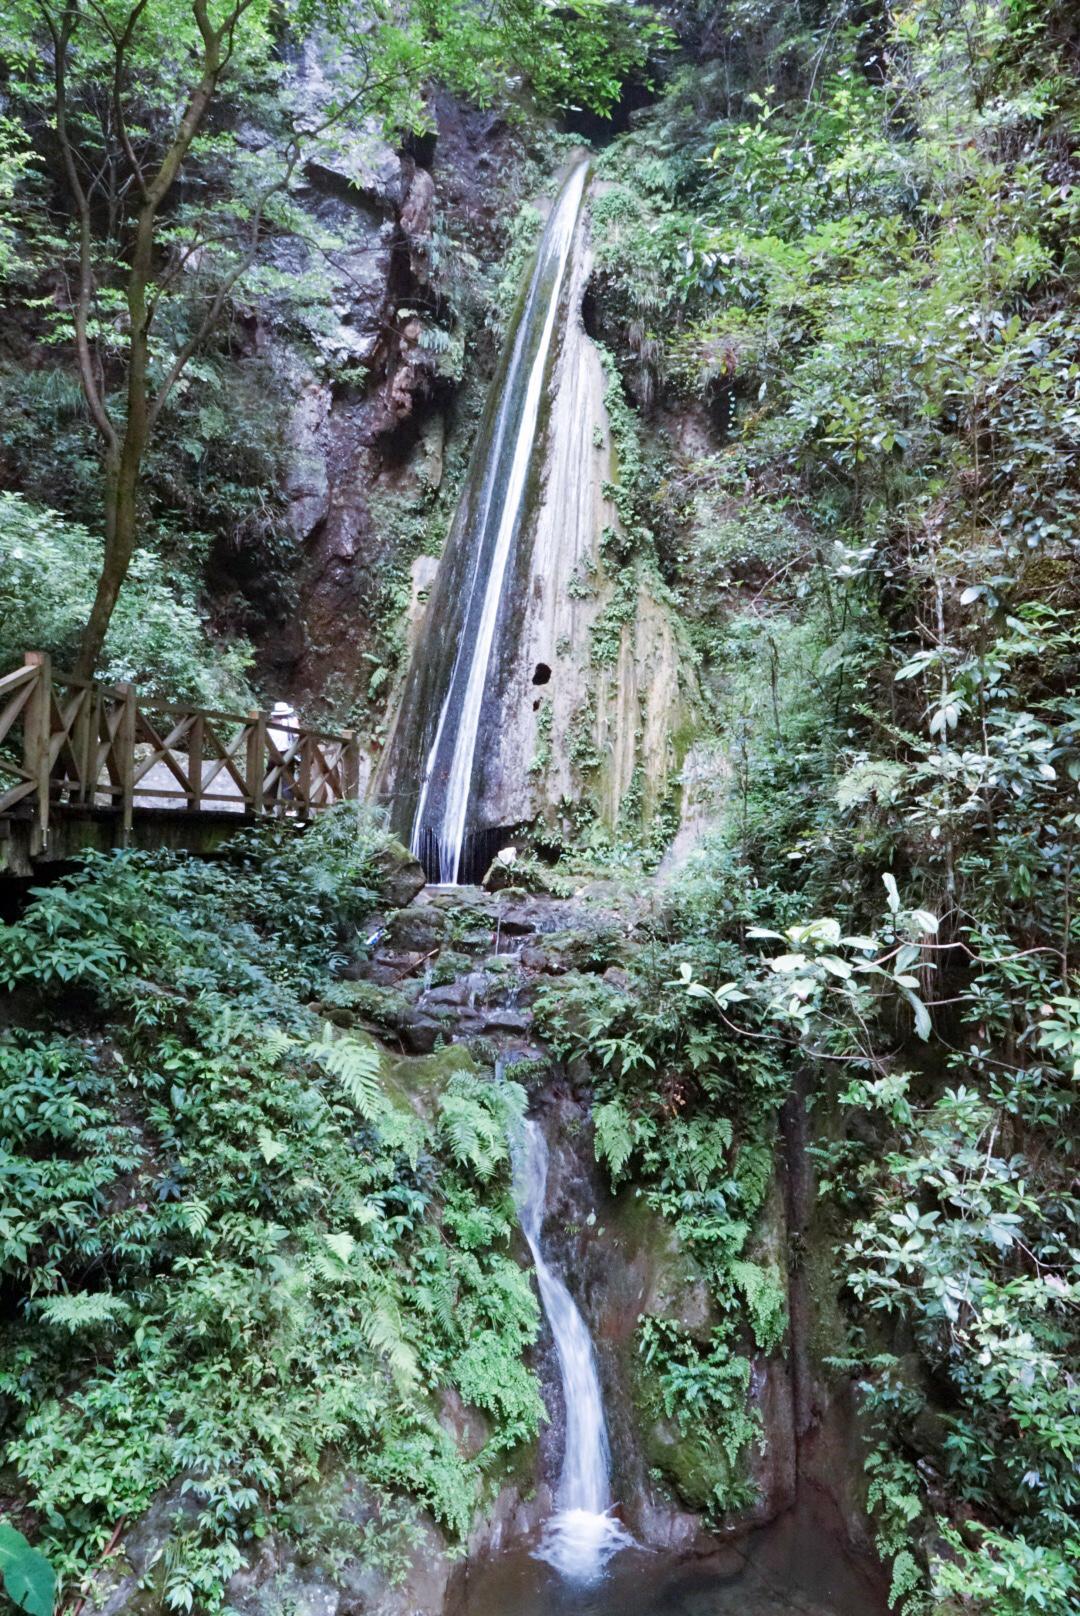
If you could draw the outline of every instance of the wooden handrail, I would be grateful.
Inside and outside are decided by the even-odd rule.
[[[258,711],[241,714],[144,697],[130,684],[111,686],[54,671],[47,653],[27,652],[22,667],[0,676],[0,817],[32,815],[31,853],[39,853],[47,846],[50,816],[75,809],[115,812],[121,819],[121,841],[126,841],[135,811],[182,805],[187,813],[204,813],[215,807],[254,817],[276,812],[306,819],[314,812],[359,795],[359,752],[355,732],[325,730]],[[277,731],[288,736],[283,749],[276,744]],[[21,747],[10,744],[21,730]]]

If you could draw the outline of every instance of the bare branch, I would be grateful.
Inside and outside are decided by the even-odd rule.
[[[38,5],[53,42],[56,128],[67,183],[79,220],[79,281],[73,307],[76,351],[81,381],[94,424],[110,451],[116,451],[118,435],[105,403],[104,394],[98,383],[92,348],[88,334],[88,322],[93,293],[92,235],[89,199],[79,176],[75,155],[67,124],[67,59],[70,40],[79,20],[77,0],[68,0],[60,24],[42,0]]]

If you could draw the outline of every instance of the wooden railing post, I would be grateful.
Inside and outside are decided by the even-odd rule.
[[[50,756],[52,693],[51,688],[51,658],[47,653],[29,652],[24,655],[24,665],[37,667],[38,673],[23,713],[23,768],[33,782],[34,804],[34,822],[31,830],[30,849],[31,856],[41,853],[47,845],[49,828]]]
[[[356,800],[359,796],[359,747],[355,731],[348,730],[344,732],[344,742],[341,766],[342,770],[343,798],[347,800]]]
[[[122,696],[122,710],[117,734],[121,795],[121,822],[120,845],[126,848],[129,844],[133,818],[135,750],[137,727],[137,695],[134,685],[128,682],[122,682],[116,687]]]
[[[69,787],[69,802],[85,803],[93,801],[93,764],[96,753],[95,743],[97,734],[96,711],[98,688],[95,683],[90,683],[81,696],[70,739],[70,749],[77,779],[74,788]]]
[[[252,812],[257,815],[263,815],[266,809],[264,788],[266,767],[266,715],[260,711],[251,711],[249,717],[246,756],[246,780]]]
[[[204,715],[200,712],[193,717],[189,732],[188,758],[189,762],[189,804],[192,812],[200,811],[202,803],[204,725]]]
[[[315,744],[314,737],[307,731],[301,731],[298,736],[299,745],[298,796],[297,811],[300,818],[305,820],[310,817],[312,805],[312,756]]]

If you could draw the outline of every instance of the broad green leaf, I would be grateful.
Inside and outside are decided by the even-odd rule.
[[[55,1602],[56,1586],[55,1572],[46,1557],[32,1547],[23,1534],[7,1522],[0,1522],[0,1572],[6,1593],[15,1605],[35,1616],[52,1616]]]

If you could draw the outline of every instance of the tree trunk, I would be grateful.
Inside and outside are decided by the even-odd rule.
[[[106,467],[105,505],[105,548],[93,604],[81,638],[74,674],[79,679],[92,679],[100,659],[113,611],[128,572],[137,534],[137,492],[141,454],[136,458],[128,453],[127,438],[117,462]]]
[[[80,678],[91,678],[99,660],[115,604],[129,568],[137,533],[137,499],[141,468],[148,435],[149,312],[147,305],[147,289],[152,271],[154,238],[158,197],[150,193],[139,212],[127,292],[130,327],[126,420],[118,450],[107,453],[105,501],[106,507],[104,556],[93,605],[82,638],[74,674]]]

